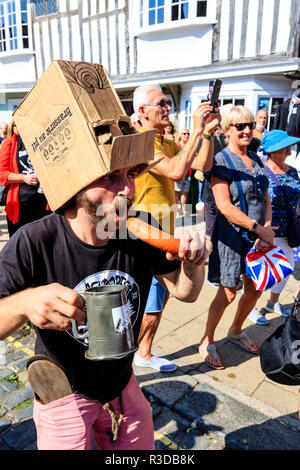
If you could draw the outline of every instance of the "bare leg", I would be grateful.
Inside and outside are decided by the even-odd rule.
[[[237,335],[241,333],[244,322],[249,314],[256,304],[258,299],[261,295],[261,291],[256,291],[252,280],[243,275],[244,292],[239,301],[237,310],[232,324],[228,331],[228,335]],[[259,350],[258,349],[254,342],[251,342],[251,348],[255,351]],[[243,342],[245,340],[240,340]],[[249,346],[249,344],[246,345]]]
[[[159,325],[162,316],[162,312],[157,312],[153,313],[147,312],[149,313],[144,313],[141,326],[139,335],[138,340],[139,345],[138,354],[142,359],[147,360],[151,360],[152,355],[151,352],[153,341]]]
[[[280,294],[273,293],[271,290],[270,297],[270,303],[273,305],[277,302],[279,301]]]
[[[225,310],[228,306],[234,300],[236,293],[236,288],[232,288],[226,287],[220,285],[216,295],[210,306],[207,320],[205,332],[200,342],[201,354],[204,359],[215,366],[222,363],[218,355],[217,358],[217,363],[207,352],[207,357],[203,352],[207,346],[214,343],[214,336],[216,328],[220,321],[222,317]]]
[[[172,372],[177,369],[177,365],[164,358],[154,356],[151,352],[153,341],[159,325],[162,315],[163,310],[160,312],[150,312],[144,313],[140,330],[139,339],[138,337],[139,348],[137,353],[135,353],[135,357],[134,361],[136,365],[144,367],[150,367],[161,371],[162,372]],[[164,299],[163,308],[164,309],[169,296],[170,295],[165,295]]]
[[[183,192],[181,196],[181,201],[182,215],[185,216],[186,214],[186,206],[188,198],[188,194],[187,192]]]

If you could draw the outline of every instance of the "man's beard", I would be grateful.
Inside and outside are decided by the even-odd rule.
[[[81,191],[77,196],[77,198],[89,219],[92,225],[97,229],[98,224],[102,222],[102,228],[107,232],[113,226],[118,229],[120,227],[116,227],[115,216],[124,214],[125,210],[127,215],[127,213],[132,204],[132,200],[128,198],[124,197],[120,197],[116,198],[115,202],[109,206],[104,204],[100,202],[96,204],[92,203],[87,197],[85,191]]]

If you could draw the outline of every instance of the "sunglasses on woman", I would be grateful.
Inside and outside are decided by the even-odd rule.
[[[251,130],[255,129],[256,125],[256,122],[249,122],[247,123],[242,123],[232,124],[229,126],[234,126],[238,131],[242,131],[246,129],[246,127],[249,127],[250,131]]]

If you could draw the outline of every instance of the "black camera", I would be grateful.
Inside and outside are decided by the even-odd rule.
[[[210,101],[214,111],[216,111],[218,107],[219,104],[218,99],[219,101],[219,96],[222,83],[223,82],[219,79],[214,80],[209,82],[209,87],[208,100]]]

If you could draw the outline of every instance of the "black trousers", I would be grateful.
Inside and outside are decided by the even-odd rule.
[[[14,224],[6,217],[7,221],[8,231],[10,237],[22,226],[33,221],[38,220],[47,215],[52,213],[46,210],[46,201],[45,197],[41,197],[40,200],[35,200],[32,203],[28,202],[24,203],[20,202],[19,205],[19,221]]]

